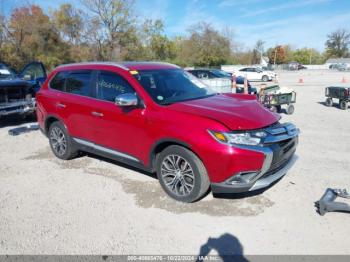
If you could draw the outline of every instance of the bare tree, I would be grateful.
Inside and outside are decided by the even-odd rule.
[[[94,20],[94,29],[99,32],[89,32],[98,35],[98,43],[106,45],[106,51],[103,55],[103,59],[112,60],[120,59],[123,47],[123,38],[125,38],[130,30],[134,25],[136,19],[133,10],[134,0],[81,0],[81,1],[89,11]],[[95,25],[99,24],[99,26]]]

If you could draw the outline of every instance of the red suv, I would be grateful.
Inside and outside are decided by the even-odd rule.
[[[292,123],[282,124],[278,122],[280,117],[261,106],[254,96],[239,94],[217,94],[195,77],[174,65],[163,63],[134,62],[124,63],[94,63],[64,65],[57,68],[51,73],[37,95],[37,115],[41,129],[48,137],[53,152],[58,158],[67,160],[76,156],[79,151],[84,151],[110,158],[147,171],[156,173],[161,185],[167,194],[173,198],[185,202],[192,202],[198,200],[210,189],[215,193],[233,193],[250,191],[266,187],[283,176],[294,163],[299,131]]]

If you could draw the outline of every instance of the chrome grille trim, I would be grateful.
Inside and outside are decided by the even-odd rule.
[[[263,140],[264,144],[268,144],[275,143],[290,139],[295,137],[299,135],[300,131],[294,124],[290,123],[284,123],[286,124],[281,124],[277,126],[274,126],[266,128],[263,130],[269,135]]]

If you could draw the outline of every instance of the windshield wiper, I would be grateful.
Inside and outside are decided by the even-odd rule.
[[[189,98],[181,100],[170,100],[172,99],[159,103],[162,105],[169,105],[174,103],[183,102],[194,100],[204,99],[210,97],[217,95],[219,93],[213,93],[215,94],[205,95],[207,96],[197,97]]]

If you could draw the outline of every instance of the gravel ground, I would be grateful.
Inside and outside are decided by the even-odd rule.
[[[280,85],[296,89],[297,93],[296,111],[293,115],[282,114],[282,121],[293,121],[301,130],[300,142],[297,152],[299,158],[296,164],[284,178],[263,193],[246,197],[241,195],[215,198],[210,194],[200,202],[192,204],[181,204],[166,197],[157,181],[151,176],[96,157],[86,156],[67,162],[56,159],[50,151],[47,139],[38,131],[31,132],[14,137],[8,135],[8,130],[23,123],[0,120],[0,254],[199,254],[201,248],[209,247],[213,249],[210,254],[242,253],[246,255],[265,254],[350,254],[350,218],[348,214],[338,213],[329,213],[322,217],[315,212],[314,202],[320,198],[327,187],[350,188],[350,110],[343,111],[336,107],[329,108],[323,105],[324,97],[324,86],[339,85],[343,75],[349,82],[350,73],[306,70],[302,72],[279,72]],[[297,83],[302,76],[304,84]]]

